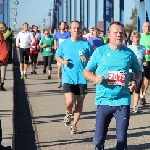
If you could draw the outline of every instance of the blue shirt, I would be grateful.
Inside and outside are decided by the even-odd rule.
[[[99,47],[103,45],[104,45],[104,40],[100,37],[96,38],[92,37],[88,39],[88,40],[93,47],[94,44],[95,47]]]
[[[59,46],[60,44],[61,43],[65,40],[70,37],[70,33],[69,32],[65,32],[62,34],[59,32],[57,32],[54,36],[54,40],[56,40]]]
[[[76,85],[77,84],[87,84],[87,80],[83,77],[83,71],[86,66],[86,63],[81,61],[80,56],[81,58],[81,55],[85,56],[88,59],[92,55],[93,51],[92,47],[90,46],[89,42],[82,39],[80,39],[76,42],[74,42],[70,39],[72,38],[68,38],[62,43],[60,45],[57,51],[55,56],[58,56],[65,60],[68,59],[69,63],[68,66],[66,66],[62,65],[62,84],[67,83]]]
[[[139,65],[140,65],[142,73],[144,71],[143,64],[143,58],[145,57],[146,53],[146,48],[143,46],[142,45],[136,46],[132,44],[133,45],[129,45],[128,48],[130,48],[135,54],[138,60]],[[130,71],[131,72],[132,72],[131,68]]]
[[[100,83],[102,84],[96,84],[96,93],[95,104],[98,105],[120,106],[123,105],[129,105],[131,104],[131,100],[130,91],[128,87],[129,79],[129,70],[130,66],[132,66],[133,72],[141,71],[141,70],[136,57],[134,53],[130,49],[125,46],[121,46],[123,47],[119,50],[112,50],[109,46],[108,44],[105,45],[100,47],[95,50],[86,67],[86,68],[92,72],[96,70],[96,75],[101,75],[105,77],[105,79]],[[108,72],[111,71],[126,72],[125,79],[125,86],[117,85],[109,85],[108,82]]]
[[[41,37],[41,33],[40,32],[36,32],[36,33],[35,37],[39,39],[40,41]]]

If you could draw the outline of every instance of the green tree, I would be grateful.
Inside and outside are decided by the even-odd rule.
[[[132,30],[136,30],[137,28],[137,10],[138,9],[134,8],[133,7],[130,19],[131,23],[126,24],[125,26],[125,30],[126,32],[130,32]]]
[[[136,26],[137,24],[137,10],[138,9],[134,8],[133,7],[130,19],[132,22],[131,21],[132,25]]]

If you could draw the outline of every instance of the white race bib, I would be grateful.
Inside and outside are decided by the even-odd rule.
[[[46,47],[46,51],[51,51],[51,47]]]
[[[28,46],[29,44],[27,40],[23,40],[23,42],[22,40],[20,44],[24,46]]]
[[[36,50],[36,46],[31,46],[31,50]]]
[[[127,73],[126,72],[118,71],[108,71],[108,85],[118,85],[125,86],[126,80],[126,75]]]

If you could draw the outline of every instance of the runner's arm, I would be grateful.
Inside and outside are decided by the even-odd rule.
[[[19,32],[16,39],[16,47],[20,47],[19,44],[20,36],[20,32]]]
[[[57,42],[58,41],[54,40],[54,48],[56,51],[58,47]]]
[[[141,82],[140,81],[142,78],[142,71],[136,71],[138,72],[134,72],[134,77],[137,82]]]

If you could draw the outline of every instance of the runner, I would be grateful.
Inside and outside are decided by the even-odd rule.
[[[59,27],[60,31],[55,34],[54,37],[54,48],[56,51],[59,46],[60,44],[61,43],[65,40],[70,37],[70,33],[69,32],[65,32],[66,23],[63,21],[59,23]],[[62,70],[61,72],[62,68],[61,63],[57,62],[58,70],[58,85],[59,83],[58,88],[61,88],[62,86],[62,81],[61,83],[62,74],[61,76],[62,72]]]
[[[89,38],[88,40],[93,48],[93,49],[97,49],[96,48],[101,46],[105,44],[104,43],[103,38],[99,37],[98,36],[98,28],[93,28],[93,37]]]
[[[105,44],[109,43],[108,42],[108,37],[106,36],[105,35],[103,30],[100,30],[99,34],[101,38],[103,38]]]
[[[72,21],[70,27],[71,27],[70,32],[71,30],[71,38],[69,38],[62,43],[59,47],[56,53],[56,60],[62,64],[62,80],[66,102],[66,115],[64,119],[65,126],[66,125],[71,125],[71,130],[71,134],[73,134],[77,132],[77,126],[76,126],[82,112],[83,104],[84,99],[87,92],[87,82],[82,73],[85,67],[88,60],[92,54],[93,50],[89,43],[86,41],[80,38],[80,23],[77,21]],[[71,118],[73,103],[75,103],[74,120],[71,124],[71,120]]]
[[[33,25],[32,29],[35,33],[35,38],[39,40],[40,42],[41,38],[41,33],[39,31],[37,26],[35,25]],[[37,55],[36,68],[37,69],[38,64],[39,60],[38,57],[38,53]],[[37,41],[37,40],[36,39],[36,41]]]
[[[4,81],[6,73],[6,69],[8,62],[8,57],[9,59],[8,55],[9,51],[8,50],[9,47],[7,42],[5,41],[4,41],[6,37],[5,33],[6,33],[7,30],[6,25],[4,22],[0,22],[0,91],[6,91],[6,89],[4,87]]]
[[[138,62],[141,68],[142,72],[142,80],[139,82],[137,84],[134,95],[134,101],[133,108],[133,112],[137,113],[138,111],[138,103],[140,96],[140,90],[142,86],[143,83],[144,73],[143,65],[146,66],[145,58],[146,50],[144,46],[140,45],[139,46],[140,38],[140,33],[137,32],[139,31],[133,31],[131,36],[132,38],[132,45],[127,46],[135,53],[136,57],[137,55]],[[130,71],[132,74],[132,69]]]
[[[88,33],[84,35],[83,34],[83,38],[87,40],[92,37],[93,37],[93,29],[96,27],[89,27],[89,33]]]
[[[29,26],[27,22],[26,21],[23,25],[23,29],[22,31],[18,33],[16,40],[16,47],[19,48],[20,60],[20,65],[21,79],[26,79],[27,77],[26,73],[27,71],[28,64],[30,51],[30,46],[33,44],[34,40],[32,33],[28,31]]]
[[[39,47],[39,40],[40,39],[36,38],[36,34],[34,30],[30,31],[32,32],[34,39],[34,41],[30,48],[30,57],[31,61],[30,64],[31,70],[31,74],[37,74],[36,69],[35,71],[37,64],[37,59],[38,61],[37,57],[38,59]]]
[[[144,83],[142,87],[142,92],[140,96],[140,103],[141,105],[145,105],[146,104],[146,100],[145,95],[147,90],[149,86],[150,80],[150,32],[149,34],[150,28],[150,24],[148,22],[144,22],[146,23],[143,23],[143,28],[142,26],[143,32],[144,33],[141,33],[140,45],[141,45],[145,46],[146,50],[146,56],[145,56],[146,58],[147,66],[144,66],[144,75],[145,75],[144,79]]]
[[[97,105],[96,120],[95,134],[93,140],[95,146],[95,150],[104,150],[104,145],[109,125],[114,115],[116,119],[116,127],[117,141],[116,150],[127,150],[127,131],[129,123],[130,115],[130,106],[131,102],[130,89],[132,92],[135,88],[135,81],[129,82],[129,68],[132,67],[132,69],[135,74],[135,80],[140,81],[142,77],[141,72],[140,65],[139,67],[138,61],[134,53],[127,47],[122,45],[124,30],[123,25],[119,22],[113,22],[109,25],[108,30],[109,44],[100,47],[95,50],[86,67],[83,73],[85,77],[89,80],[96,82],[96,95],[95,104]],[[96,71],[96,75],[92,74],[93,71]]]
[[[54,54],[53,49],[52,51],[54,45],[54,41],[52,35],[50,35],[48,30],[45,30],[44,34],[45,36],[46,37],[42,38],[39,44],[41,49],[42,49],[42,53],[43,57],[44,65],[43,73],[46,74],[46,68],[48,65],[48,79],[51,79],[51,75],[52,67],[51,68],[52,61],[54,56],[53,56]]]

